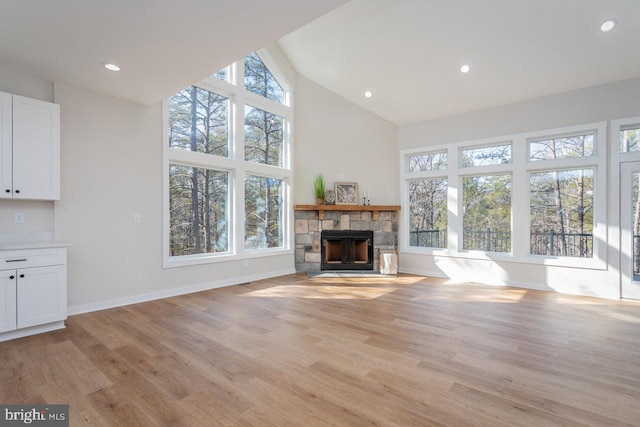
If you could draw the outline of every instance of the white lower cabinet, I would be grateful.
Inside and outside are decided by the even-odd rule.
[[[16,306],[17,301],[16,296],[16,279],[15,272],[11,271],[0,271],[0,332],[3,332],[15,330],[17,325]]]
[[[67,313],[66,248],[48,248],[42,249],[0,251],[0,341],[46,331],[63,328]]]

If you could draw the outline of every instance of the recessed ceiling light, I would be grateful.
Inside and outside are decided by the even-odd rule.
[[[372,92],[370,91],[366,91],[364,94],[365,97],[370,98],[372,97]]]
[[[120,71],[120,67],[118,65],[111,63],[103,63],[103,65],[107,70],[114,71]]]
[[[465,74],[469,72],[470,70],[470,66],[465,64],[460,67],[460,72]]]
[[[614,29],[616,25],[616,20],[614,19],[611,19],[607,20],[602,23],[600,28],[602,32],[608,32]]]

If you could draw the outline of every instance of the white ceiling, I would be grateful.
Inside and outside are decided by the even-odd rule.
[[[146,105],[153,104],[247,54],[277,40],[297,71],[310,79],[398,125],[640,76],[640,0],[351,0],[91,0],[1,0],[0,5],[0,68],[62,83]],[[609,17],[617,18],[618,25],[611,33],[600,33],[599,24]],[[123,69],[117,73],[105,71],[101,62],[117,62]],[[463,76],[458,69],[464,63],[471,65],[471,72]],[[365,89],[374,92],[370,100],[363,96]]]
[[[59,82],[146,105],[154,104],[181,89],[283,36],[340,5],[348,0],[106,0],[1,0],[0,5],[0,68],[27,74],[46,80]],[[101,62],[113,62],[121,66],[122,70],[116,74],[101,67]]]
[[[312,80],[396,124],[404,124],[616,81],[640,77],[640,0],[354,0],[278,41],[298,72]],[[615,18],[619,25],[610,33],[602,33],[598,27],[607,18]],[[462,64],[470,64],[471,72],[462,75],[458,70]],[[373,98],[367,99],[363,95],[366,90],[373,91]]]

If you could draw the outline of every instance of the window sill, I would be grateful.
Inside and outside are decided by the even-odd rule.
[[[163,267],[164,269],[216,263],[227,262],[237,262],[245,260],[268,257],[286,255],[293,255],[293,251],[289,249],[277,248],[272,249],[263,249],[247,250],[241,255],[229,253],[204,254],[181,256],[165,257],[163,261]]]

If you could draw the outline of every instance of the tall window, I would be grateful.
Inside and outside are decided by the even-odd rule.
[[[511,252],[511,175],[485,175],[485,176],[463,177],[463,250],[477,250],[491,252]]]
[[[462,249],[467,250],[511,253],[511,213],[512,205],[511,200],[512,174],[491,174],[485,173],[480,175],[462,177]],[[467,172],[485,171],[492,167],[506,167],[511,171],[512,155],[512,142],[501,143],[501,144],[466,147],[460,149],[460,166]]]
[[[594,184],[595,168],[567,169],[553,167],[556,160],[573,158],[577,159],[593,157],[595,153],[594,147],[595,133],[582,134],[529,141],[529,160],[537,162],[546,162],[551,170],[530,173],[530,253],[534,255],[542,255],[589,258],[593,256],[594,198]]]
[[[582,257],[592,257],[593,243],[594,170],[590,169],[557,170],[546,172],[530,173],[530,201],[531,205],[530,216],[531,254]]]
[[[410,246],[441,248],[445,248],[447,241],[447,178],[424,178],[426,179],[413,180],[409,182],[409,200],[410,242]]]
[[[288,250],[286,209],[291,170],[288,160],[289,135],[288,131],[291,114],[287,93],[288,87],[271,61],[262,61],[269,55],[265,52],[251,54],[238,64],[234,64],[212,74],[204,80],[180,91],[166,101],[167,143],[164,153],[165,163],[165,267],[206,262],[243,256],[248,251],[261,251]]]
[[[409,245],[414,247],[445,248],[447,240],[447,180],[446,176],[448,159],[446,152],[433,152],[407,156],[407,172],[412,178],[408,183],[409,221],[410,234]]]

